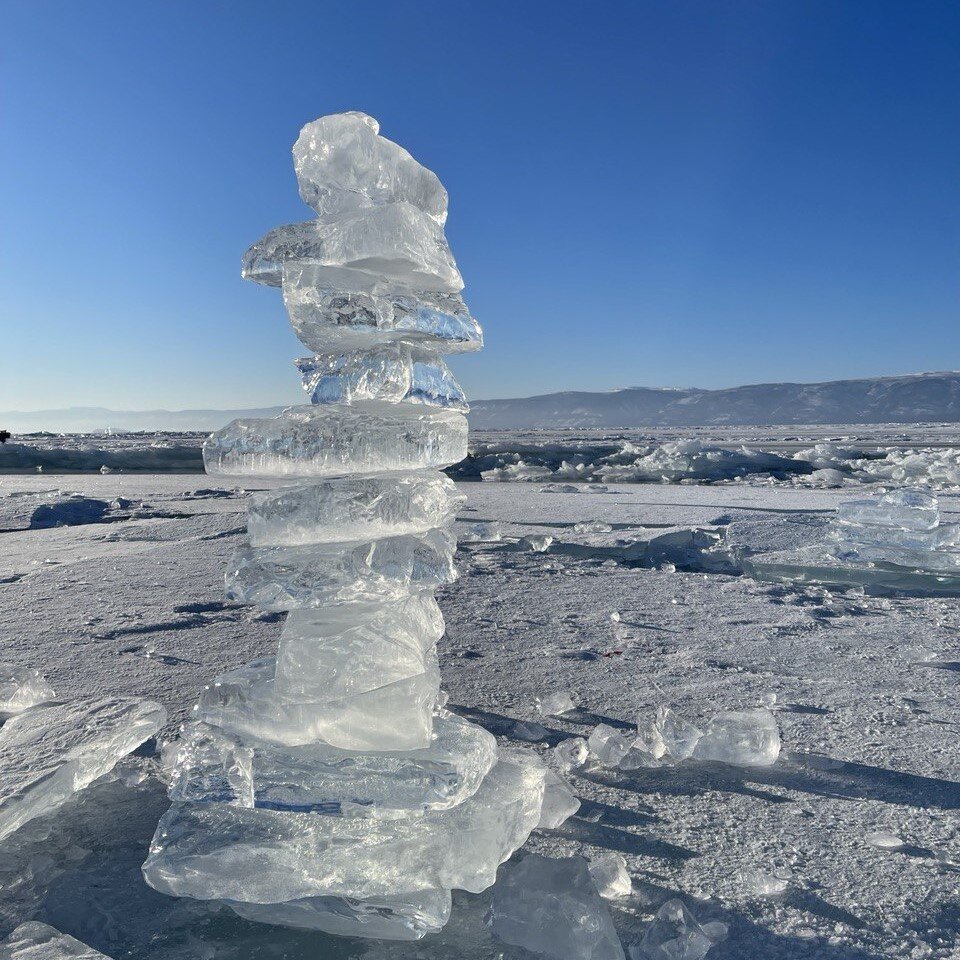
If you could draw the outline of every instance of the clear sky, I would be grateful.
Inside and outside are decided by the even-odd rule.
[[[614,2],[294,0],[271,1],[1,0],[0,13],[0,410],[99,404],[124,409],[257,406],[301,397],[291,359],[306,352],[290,332],[277,291],[240,281],[239,257],[266,229],[311,215],[298,196],[289,150],[302,123],[325,113],[357,108],[378,117],[383,132],[440,174],[451,195],[448,237],[467,284],[466,299],[486,329],[488,349],[454,364],[475,399],[636,385],[715,386],[774,380],[810,380],[960,368],[960,5],[953,0],[696,0]]]

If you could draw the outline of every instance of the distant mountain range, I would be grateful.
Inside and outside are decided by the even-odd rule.
[[[774,424],[850,424],[960,422],[960,372],[941,372],[806,384],[770,383],[711,390],[698,389],[630,388],[606,392],[561,392],[521,399],[475,401],[469,418],[473,429],[574,428],[634,428],[665,426],[755,425]],[[282,406],[238,410],[119,411],[102,408],[73,408],[32,412],[0,412],[0,428],[16,433],[49,432],[90,432],[109,429],[125,431],[213,431],[236,417],[263,417],[277,415]]]

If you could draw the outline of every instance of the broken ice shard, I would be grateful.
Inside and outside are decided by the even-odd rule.
[[[552,960],[624,960],[624,955],[607,907],[594,886],[585,860],[579,856],[557,859],[530,853],[517,863],[504,864],[495,887],[490,917],[491,929],[495,936],[507,944],[515,945]]]
[[[541,829],[556,829],[577,812],[580,806],[580,802],[574,794],[566,780],[552,770],[547,769],[545,775],[544,794],[540,819],[537,826]]]
[[[157,733],[166,719],[165,710],[155,703],[127,698],[104,698],[52,703],[33,707],[10,718],[0,729],[0,840],[31,819],[49,813],[76,792],[107,772],[121,759]]]
[[[543,716],[558,716],[576,709],[576,704],[570,692],[565,690],[559,690],[541,696],[536,699],[538,709]]]
[[[0,663],[0,713],[7,714],[20,712],[37,704],[47,702],[55,698],[54,690],[38,672],[29,668],[9,663]]]
[[[502,751],[489,733],[443,709],[437,649],[445,624],[432,592],[454,580],[452,523],[464,499],[439,471],[467,455],[466,398],[441,356],[479,349],[483,333],[459,294],[463,284],[442,230],[448,201],[438,178],[380,133],[376,121],[361,113],[323,117],[304,128],[293,151],[301,195],[318,212],[317,220],[274,229],[243,256],[243,276],[281,289],[295,334],[316,355],[296,361],[311,401],[268,419],[235,420],[206,441],[203,457],[209,474],[297,483],[254,494],[249,509],[249,544],[233,554],[225,578],[228,598],[287,614],[278,653],[230,670],[204,689],[178,742],[164,750],[173,805],[158,827],[143,874],[151,885],[167,893],[224,903],[248,920],[351,936],[412,941],[442,928],[450,914],[452,888],[481,891],[536,826],[559,825],[579,803],[566,785],[530,752],[521,756]],[[514,732],[545,737],[546,729],[528,722]]]
[[[404,343],[389,343],[371,350],[357,350],[342,354],[326,354],[298,359],[295,364],[301,374],[303,385],[313,404],[350,404],[362,401],[406,402],[466,412],[469,408],[462,390],[444,361],[434,353]]]
[[[647,928],[641,941],[630,948],[630,960],[703,960],[711,949],[715,942],[687,908],[679,899],[671,899],[662,905]],[[716,933],[720,939],[726,933],[717,928]]]
[[[684,718],[673,709],[667,706],[663,706],[658,709],[656,717],[656,724],[667,754],[677,760],[684,760],[692,756],[697,744],[702,736],[702,731]]]
[[[305,930],[318,930],[335,935],[374,938],[380,940],[413,941],[440,930],[449,919],[451,907],[450,891],[445,890],[427,890],[392,896],[373,897],[365,899],[325,896],[304,898],[283,903],[262,904],[239,901],[225,901],[237,914],[249,920]]]
[[[560,742],[554,749],[554,753],[561,768],[565,771],[581,767],[586,763],[590,756],[590,748],[587,740],[581,737],[570,737]]]
[[[624,857],[616,853],[609,852],[590,859],[588,864],[590,875],[601,897],[605,899],[616,899],[629,896],[632,891],[632,882],[626,867],[626,861]]]
[[[775,716],[764,707],[745,710],[720,712],[710,721],[703,735],[696,744],[693,755],[696,759],[715,761],[741,766],[766,766],[775,763],[779,755],[781,745],[779,731]]]
[[[39,922],[27,922],[16,927],[0,944],[0,960],[110,960],[110,958],[76,939],[46,924]]]
[[[467,421],[460,412],[445,410],[431,410],[418,405],[371,402],[353,406],[307,406],[290,408],[278,417],[266,419],[237,419],[211,436],[204,445],[205,470],[212,475],[316,477],[336,476],[348,473],[376,473],[444,467],[466,457]]]
[[[587,741],[591,757],[603,766],[608,767],[616,767],[628,752],[636,739],[635,733],[631,731],[622,731],[606,724],[599,724],[592,731]]]
[[[878,498],[844,501],[839,504],[837,512],[838,520],[843,523],[883,526],[919,531],[932,529],[939,524],[939,509],[937,499],[925,491],[907,488],[887,493]]]

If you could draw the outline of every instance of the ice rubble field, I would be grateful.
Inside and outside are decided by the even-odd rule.
[[[448,623],[439,658],[452,706],[509,745],[538,753],[556,769],[553,746],[605,724],[618,731],[668,703],[700,726],[720,710],[773,705],[784,747],[771,767],[738,767],[693,760],[675,766],[618,770],[593,766],[568,773],[582,806],[557,832],[535,831],[526,849],[550,856],[622,854],[632,881],[632,895],[605,901],[624,945],[636,942],[661,904],[679,894],[701,924],[727,923],[730,937],[714,946],[709,958],[950,958],[960,955],[960,777],[955,710],[960,600],[892,598],[763,583],[737,575],[729,558],[740,552],[801,548],[824,540],[828,516],[857,490],[757,485],[616,484],[602,492],[556,483],[469,483],[460,487],[470,498],[458,517],[460,579],[438,596]],[[40,669],[60,696],[149,697],[169,712],[161,738],[173,736],[208,678],[276,649],[282,617],[224,601],[222,569],[244,531],[246,494],[188,474],[0,477],[0,659]],[[0,934],[25,921],[39,920],[111,957],[192,958],[520,958],[532,955],[492,940],[482,918],[503,894],[455,895],[453,917],[443,933],[418,943],[365,943],[248,922],[223,909],[158,894],[144,884],[140,870],[150,838],[168,803],[152,742],[48,816],[32,820],[6,839],[0,864]],[[569,690],[579,707],[559,718],[540,715],[535,698]],[[960,496],[939,493],[944,522],[960,520]]]
[[[618,432],[588,431],[483,431],[471,436],[469,457],[448,471],[455,479],[492,481],[638,483],[749,483],[822,488],[890,483],[929,486],[936,489],[960,488],[960,449],[956,445],[956,424],[860,426],[838,426],[747,428],[692,428]],[[0,447],[0,473],[118,471],[135,472],[202,471],[201,445],[205,435],[192,433],[64,436],[32,435],[17,437]],[[310,392],[311,371],[306,369],[303,379]]]

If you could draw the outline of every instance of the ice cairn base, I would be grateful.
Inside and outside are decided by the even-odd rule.
[[[481,348],[483,336],[459,294],[463,284],[443,235],[448,196],[436,176],[379,133],[377,121],[358,112],[324,117],[304,127],[293,151],[302,198],[319,214],[314,221],[274,230],[244,255],[244,277],[281,288],[294,330],[315,356],[296,360],[310,402],[270,419],[236,420],[209,438],[203,451],[208,474],[233,478],[290,481],[251,496],[247,544],[234,553],[225,576],[228,598],[287,614],[277,657],[261,659],[223,675],[203,691],[192,718],[165,752],[172,804],[157,829],[144,870],[148,883],[166,894],[223,902],[248,920],[360,937],[413,941],[444,926],[450,914],[452,888],[478,892],[494,884],[497,869],[541,822],[547,772],[534,754],[502,751],[489,733],[442,708],[436,646],[445,628],[433,591],[456,578],[452,522],[464,499],[440,470],[467,455],[466,401],[443,356]]]
[[[757,579],[844,588],[861,588],[880,593],[907,593],[931,596],[960,596],[960,525],[941,523],[938,500],[931,494],[919,489],[903,488],[870,499],[841,501],[823,543],[791,551],[767,553],[744,558],[744,571]]]

